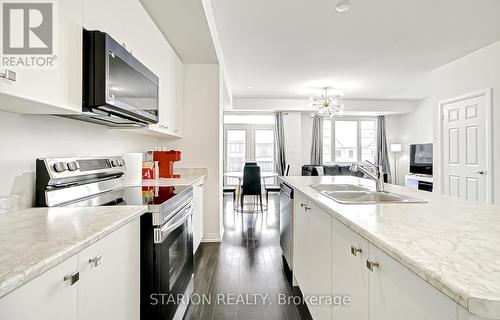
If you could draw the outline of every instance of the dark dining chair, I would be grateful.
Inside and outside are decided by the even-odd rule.
[[[267,186],[265,187],[266,199],[266,204],[268,207],[269,201],[269,192],[275,192],[279,193],[280,191],[280,187],[279,185],[277,186]],[[288,164],[285,171],[285,176],[287,176],[289,175],[290,165],[291,164]]]
[[[262,194],[261,177],[260,166],[244,166],[243,177],[240,202],[242,212],[243,211],[244,201],[244,196],[249,195],[257,196],[260,201],[260,208],[263,213]]]
[[[223,189],[223,193],[231,193],[233,198],[233,203],[236,203],[236,193],[237,187],[235,186],[224,186]]]
[[[247,166],[257,166],[257,162],[246,162],[244,166],[246,167]]]

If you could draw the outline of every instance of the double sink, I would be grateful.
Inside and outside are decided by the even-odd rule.
[[[427,201],[390,192],[377,192],[370,188],[358,185],[346,184],[312,184],[311,187],[319,191],[324,195],[332,199],[337,202],[344,204],[366,204],[389,203],[424,203]]]

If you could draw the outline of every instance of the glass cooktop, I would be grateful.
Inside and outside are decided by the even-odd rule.
[[[150,186],[146,187],[127,187],[123,189],[123,201],[128,205],[156,205],[160,206],[164,204],[175,196],[182,193],[190,188],[190,186],[174,186],[167,187]]]

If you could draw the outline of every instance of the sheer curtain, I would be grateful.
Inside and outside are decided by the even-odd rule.
[[[387,176],[387,183],[391,183],[391,175],[389,162],[387,146],[386,137],[386,131],[385,116],[377,116],[377,135],[376,164],[382,167],[383,171]]]
[[[313,119],[312,136],[311,159],[311,165],[323,165],[323,117],[316,115]]]
[[[276,145],[275,150],[275,161],[276,171],[280,176],[284,176],[286,168],[285,149],[284,121],[283,120],[283,112],[275,112],[274,117],[275,115],[275,141]]]

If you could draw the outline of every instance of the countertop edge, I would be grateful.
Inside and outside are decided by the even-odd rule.
[[[143,180],[141,185],[144,187],[165,186],[174,186],[187,185],[191,185],[207,177],[207,173],[202,175],[193,175],[186,178],[180,177],[182,178],[169,178],[151,179],[147,179]],[[179,181],[174,181],[177,179]],[[166,180],[161,180],[164,179]]]
[[[140,206],[140,209],[121,220],[108,226],[97,233],[92,235],[86,239],[70,246],[65,250],[53,255],[53,256],[41,261],[37,266],[31,268],[25,273],[19,274],[2,281],[0,288],[0,299],[34,279],[45,272],[81,251],[101,239],[147,212],[147,206]]]
[[[478,316],[494,319],[500,319],[500,297],[495,299],[482,297],[475,297],[464,291],[458,288],[451,283],[441,280],[441,277],[433,271],[423,267],[419,266],[417,262],[401,253],[396,249],[360,226],[353,221],[321,202],[309,196],[308,193],[313,192],[318,192],[309,187],[309,190],[304,190],[303,186],[298,185],[284,177],[280,177],[280,179],[307,196],[313,202],[329,213],[335,218],[354,231],[387,254],[413,273],[449,298],[463,307],[471,313]]]

